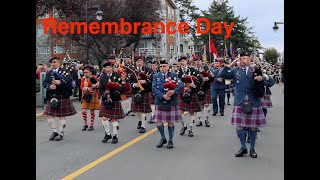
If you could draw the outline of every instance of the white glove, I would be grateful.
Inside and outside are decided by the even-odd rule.
[[[263,78],[264,76],[266,80],[269,80],[269,76],[267,74],[263,74]]]

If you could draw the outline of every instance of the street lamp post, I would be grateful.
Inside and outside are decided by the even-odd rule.
[[[274,22],[273,30],[275,30],[275,31],[279,29],[280,28],[276,25],[279,24],[284,24],[284,21],[279,21],[281,22]]]
[[[88,9],[88,1],[86,1],[86,24],[88,27],[88,10],[93,10],[97,9],[97,12],[95,14],[97,20],[100,21],[102,18],[103,13],[100,9],[100,7],[96,8],[92,8]],[[89,55],[89,35],[87,34],[89,34],[87,31],[86,38],[86,61],[89,65],[90,64]]]

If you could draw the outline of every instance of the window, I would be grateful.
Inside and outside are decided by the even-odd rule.
[[[58,10],[54,7],[53,8],[53,17],[56,18],[60,18],[60,14]]]
[[[180,52],[183,52],[183,45],[180,45]]]
[[[44,36],[48,36],[48,32],[47,34],[44,34],[44,29],[43,25],[39,25],[37,28],[37,36],[39,37]]]
[[[176,52],[179,52],[179,47],[177,46],[176,48]]]
[[[45,45],[39,45],[38,48],[38,54],[49,54],[50,50],[50,47]]]
[[[71,43],[71,53],[77,53],[78,49],[75,43]]]
[[[146,42],[144,42],[143,47],[143,48],[147,48],[148,47],[148,43]]]
[[[39,19],[49,18],[49,13],[47,12],[42,16],[38,16],[38,20]]]
[[[55,45],[54,48],[54,54],[60,54],[65,53],[64,48],[62,45]]]

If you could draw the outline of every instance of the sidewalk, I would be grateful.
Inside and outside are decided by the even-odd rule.
[[[42,107],[36,107],[36,119],[38,119],[44,117],[42,114],[44,110],[44,108]],[[75,97],[71,96],[70,99],[72,102],[78,102],[78,97]]]

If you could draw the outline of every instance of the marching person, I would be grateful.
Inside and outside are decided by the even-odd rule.
[[[43,114],[47,115],[47,119],[50,127],[53,132],[49,140],[54,141],[52,140],[58,141],[62,140],[64,136],[64,129],[66,125],[66,117],[76,114],[76,111],[69,97],[73,94],[72,89],[72,79],[70,73],[64,69],[60,67],[60,61],[58,57],[54,57],[49,60],[51,64],[51,70],[46,73],[45,79],[43,82],[43,88],[47,89],[46,94],[46,99],[47,101],[45,110]],[[59,117],[59,127],[58,129],[55,121],[54,117]]]
[[[165,136],[163,123],[168,123],[168,127],[169,139],[167,146],[168,150],[169,149],[173,148],[174,122],[181,122],[182,118],[179,108],[177,99],[180,94],[180,91],[183,89],[184,85],[174,72],[169,72],[169,67],[168,63],[163,59],[160,63],[160,72],[153,75],[152,87],[152,91],[155,95],[155,115],[153,121],[157,121],[157,128],[160,132],[161,138],[160,142],[155,147],[160,148],[168,142]]]
[[[211,86],[212,105],[213,109],[213,114],[211,115],[215,116],[218,112],[218,108],[221,116],[224,116],[225,98],[225,90],[226,88],[225,79],[221,78],[218,78],[217,76],[222,70],[221,65],[221,61],[215,58],[213,66],[210,70],[214,75],[214,81]],[[219,98],[219,105],[218,107],[217,98]]]
[[[113,69],[113,64],[108,61],[102,65],[104,69],[100,77],[100,88],[101,102],[99,114],[99,117],[102,117],[102,124],[104,128],[105,132],[105,136],[102,140],[103,143],[105,143],[112,138],[112,144],[118,143],[118,136],[117,138],[119,128],[119,124],[118,120],[125,118],[124,112],[121,105],[121,98],[120,94],[124,91],[124,86],[121,79],[120,75],[116,74]],[[113,136],[111,136],[110,129],[109,120],[111,120],[113,129]]]
[[[245,137],[246,131],[246,127],[249,131],[250,137],[250,156],[253,158],[257,158],[257,154],[255,151],[255,142],[257,133],[256,129],[265,125],[266,125],[266,120],[262,110],[260,98],[256,96],[253,91],[253,88],[255,84],[255,81],[263,81],[264,77],[259,75],[254,77],[253,68],[249,66],[251,60],[249,53],[245,52],[240,54],[240,61],[239,67],[229,69],[234,66],[239,59],[238,57],[230,64],[224,68],[217,78],[233,79],[235,87],[235,91],[234,106],[232,114],[231,123],[236,126],[238,136],[241,144],[241,149],[234,155],[237,157],[241,157],[245,154],[247,154],[246,141]]]
[[[193,131],[193,127],[195,120],[195,114],[193,113],[200,112],[201,110],[201,104],[198,99],[197,92],[199,91],[202,81],[202,79],[199,73],[195,68],[188,66],[188,62],[186,57],[182,57],[178,60],[181,64],[181,65],[180,69],[176,73],[183,83],[184,82],[185,87],[183,89],[180,95],[179,96],[179,106],[181,113],[183,117],[182,122],[182,128],[180,132],[180,135],[184,135],[184,134],[187,129],[187,125],[184,118],[186,112],[190,114],[190,118],[188,134],[189,138],[194,136]]]
[[[132,73],[134,73],[129,69],[135,69],[135,67],[132,63],[132,59],[128,57],[125,60],[125,64],[126,78],[127,82],[131,83],[130,82],[130,79],[128,78],[130,78]],[[131,92],[127,94],[127,98],[128,99],[124,100],[124,104],[125,108],[126,116],[131,115],[131,116],[135,116],[134,112],[133,114],[131,110],[132,100],[132,94]]]
[[[95,110],[100,110],[99,93],[99,82],[97,78],[93,75],[92,76],[93,67],[89,65],[86,65],[83,70],[84,75],[85,76],[81,78],[81,83],[80,87],[82,91],[82,105],[81,103],[82,110],[82,114],[84,121],[84,125],[81,131],[85,131],[88,127],[87,120],[87,112],[88,108],[90,110],[91,120],[90,126],[88,130],[90,131],[94,130],[94,128]]]
[[[153,75],[159,72],[158,65],[157,61],[156,60],[155,58],[152,62],[151,67],[147,73],[147,74],[150,78],[151,83],[153,80]],[[155,108],[154,100],[155,97],[153,92],[148,93],[150,94],[150,99],[151,111],[152,109],[150,120],[149,119],[148,123],[153,123],[152,119],[154,118]]]
[[[208,113],[209,115],[210,111],[209,104],[211,104],[211,95],[210,86],[214,79],[213,75],[211,74],[210,73],[209,67],[207,65],[203,65],[203,63],[201,59],[200,58],[197,62],[196,66],[196,70],[199,72],[201,77],[202,77],[203,81],[200,87],[200,91],[198,93],[198,98],[202,105],[203,109],[203,114],[205,118],[205,125],[206,127],[210,127],[209,118]],[[201,112],[197,112],[198,120],[196,126],[202,126],[202,112],[200,111]]]
[[[130,81],[132,89],[132,97],[131,111],[135,113],[138,117],[139,121],[138,122],[137,129],[139,129],[139,133],[145,133],[146,131],[146,115],[151,112],[150,100],[150,96],[149,94],[152,90],[152,83],[150,79],[146,73],[147,73],[149,69],[143,65],[143,56],[139,56],[135,58],[136,66],[132,73],[131,71]]]

